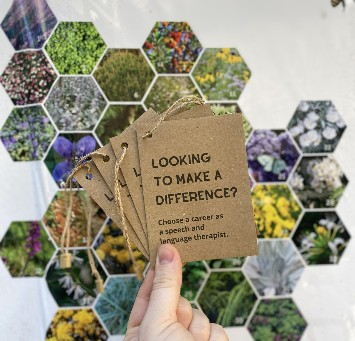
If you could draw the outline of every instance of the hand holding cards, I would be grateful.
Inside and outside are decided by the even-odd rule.
[[[159,244],[173,243],[179,251],[183,262],[253,255],[257,254],[257,232],[254,219],[250,190],[241,114],[231,114],[215,117],[209,106],[192,95],[178,101],[162,115],[158,115],[151,108],[119,136],[111,138],[109,144],[90,155],[91,160],[81,160],[73,175],[76,180],[113,220],[122,228],[128,244],[131,240],[150,261],[154,265]]]

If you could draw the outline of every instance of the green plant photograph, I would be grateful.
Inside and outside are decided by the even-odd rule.
[[[190,301],[194,300],[197,293],[207,275],[207,270],[203,262],[199,262],[191,262],[186,264],[183,268],[183,277],[181,291],[181,295],[185,298]]]
[[[225,327],[240,326],[244,325],[255,303],[257,298],[242,272],[238,271],[229,271],[227,272],[212,272],[209,277],[206,284],[198,298],[198,302],[202,309],[209,319],[211,323],[217,323]]]

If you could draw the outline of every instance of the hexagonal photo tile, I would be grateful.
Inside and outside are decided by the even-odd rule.
[[[110,274],[134,274],[135,272],[134,268],[133,268],[129,252],[126,245],[122,230],[110,219],[109,219],[104,226],[103,230],[101,231],[97,240],[94,245],[95,251],[97,255],[108,272]],[[142,273],[147,265],[147,261],[143,255],[132,242],[131,247],[138,267]]]
[[[192,74],[199,86],[205,98],[209,100],[237,100],[241,94],[250,77],[251,73],[243,58],[242,58],[237,49],[233,48],[206,48],[196,65]]]
[[[91,240],[94,239],[105,222],[106,216],[102,209],[95,203],[84,190],[73,191],[73,203],[71,211],[70,230],[69,236],[70,240],[69,247],[73,247],[86,246],[87,236],[87,212],[91,210],[92,214],[91,221]],[[67,208],[69,204],[70,192],[68,191],[58,191],[52,200],[43,218],[43,222],[56,243],[60,247],[62,233],[64,229],[67,212]]]
[[[64,188],[66,180],[79,159],[85,155],[92,152],[100,146],[92,134],[76,133],[68,134],[64,133],[57,136],[47,154],[44,161],[54,180],[58,185],[59,187]]]
[[[345,123],[332,102],[330,101],[301,101],[288,125],[288,129],[303,152],[310,153],[333,152],[335,149],[346,127]]]
[[[60,77],[59,79],[53,87],[45,103],[45,106],[59,129],[68,131],[75,130],[91,130],[95,125],[106,106],[106,101],[94,81],[91,77]]]
[[[159,113],[166,111],[175,101],[185,96],[190,95],[197,95],[199,94],[190,77],[159,76],[156,80],[147,97],[145,100],[145,104],[147,108],[152,108]]]
[[[348,182],[346,177],[340,166],[333,156],[328,156],[310,157],[304,156],[295,171],[290,180],[290,184],[305,208],[311,208],[334,207],[336,206],[344,191]]]
[[[60,74],[90,74],[99,60],[107,46],[92,22],[60,22],[47,43],[45,49]]]
[[[73,340],[88,340],[104,341],[108,340],[108,336],[102,326],[96,315],[92,309],[59,309],[52,320],[46,334],[46,341]]]
[[[0,82],[15,105],[24,105],[41,103],[47,95],[53,83],[57,76],[51,65],[42,51],[27,51],[15,53],[9,63],[0,77]]]
[[[157,22],[144,43],[143,48],[146,54],[152,63],[158,73],[189,73],[199,55],[202,49],[201,45],[195,34],[187,22]]]
[[[58,306],[63,307],[67,307],[88,306],[92,305],[98,293],[96,288],[95,277],[93,276],[88,257],[87,250],[71,250],[72,260],[72,268],[61,269],[59,259],[60,255],[59,251],[50,266],[46,275],[46,281],[49,289]],[[94,256],[94,263],[103,280],[105,281],[106,274]]]
[[[182,280],[181,295],[185,298],[190,301],[194,300],[199,289],[207,276],[207,269],[204,262],[198,261],[190,262],[184,265],[182,272],[183,279]]]
[[[43,227],[41,222],[35,221],[19,221],[15,222],[12,222],[0,243],[0,257],[12,276],[14,277],[43,276],[47,263],[49,262],[55,251],[55,247]]]
[[[148,87],[154,78],[155,74],[140,49],[108,49],[103,57],[94,73],[95,78],[105,94],[110,101],[141,101]]]
[[[57,21],[52,11],[45,0],[14,0],[10,9],[1,24],[3,30],[15,49],[15,50],[32,49],[36,49],[41,48],[49,36],[55,26]]]
[[[123,335],[126,331],[128,320],[137,294],[140,287],[141,283],[136,277],[132,276],[133,277],[112,277],[109,279],[104,292],[98,299],[95,305],[95,309],[103,322],[111,334],[115,335],[119,334]]]
[[[249,324],[248,328],[255,341],[276,340],[300,340],[306,328],[307,324],[305,320],[292,299],[288,298],[283,299],[273,299],[275,300],[265,299],[261,300]]]
[[[293,169],[300,155],[291,138],[285,130],[254,130],[246,146],[249,172],[256,181],[257,182],[271,182],[286,181],[289,175]]]
[[[257,238],[287,238],[294,228],[298,218],[301,213],[301,209],[298,204],[294,196],[286,184],[264,185],[258,184],[254,186],[252,193],[252,200],[254,211],[255,221],[260,233]]]
[[[242,272],[238,271],[229,271],[225,272],[212,272],[209,277],[198,299],[198,303],[203,311],[207,316],[211,323],[217,323],[225,327],[240,326],[244,325],[257,299],[255,294]]]
[[[25,161],[40,160],[44,155],[55,136],[56,132],[54,127],[45,112],[41,106],[32,106],[30,107],[13,109],[0,131],[0,138],[12,159],[15,161]]]
[[[96,134],[102,143],[105,144],[109,143],[109,139],[120,134],[138,118],[145,112],[144,108],[140,105],[110,105],[105,112],[98,125],[95,131]]]
[[[339,261],[349,241],[350,236],[344,225],[338,216],[336,212],[306,212],[302,218],[292,238],[296,246],[307,263],[311,265],[316,264],[337,264]]]
[[[252,127],[241,110],[237,103],[219,103],[209,102],[211,106],[212,111],[217,115],[222,115],[232,113],[241,113],[244,115],[242,116],[243,122],[243,128],[245,140],[248,138],[252,130]]]
[[[243,264],[245,260],[245,257],[237,257],[235,258],[227,258],[223,259],[207,260],[206,262],[208,265],[210,269],[221,269],[236,268],[240,268]]]
[[[244,270],[249,279],[250,279],[261,296],[272,296],[287,295],[292,293],[298,282],[304,269],[304,265],[299,254],[289,240],[260,240],[258,244],[259,255],[248,257]]]

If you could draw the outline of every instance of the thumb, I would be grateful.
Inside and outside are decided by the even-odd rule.
[[[158,250],[155,268],[155,276],[153,281],[153,285],[149,303],[146,315],[150,321],[158,322],[161,326],[165,321],[169,323],[177,321],[176,313],[179,300],[182,280],[182,265],[179,253],[175,247],[169,244],[163,244]]]

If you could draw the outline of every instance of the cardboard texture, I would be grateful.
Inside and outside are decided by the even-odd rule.
[[[171,243],[177,247],[184,262],[206,259],[214,259],[253,255],[257,254],[257,245],[256,230],[250,191],[243,131],[242,116],[238,114],[227,115],[166,122],[162,122],[151,138],[142,139],[143,134],[152,129],[154,124],[142,124],[137,127],[138,144],[149,242],[150,260],[154,265],[157,250],[160,244]]]

